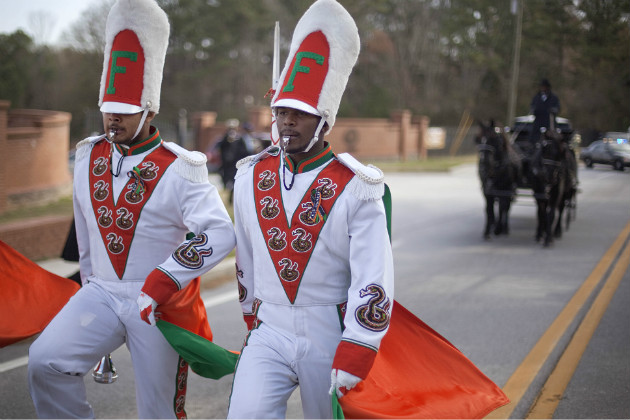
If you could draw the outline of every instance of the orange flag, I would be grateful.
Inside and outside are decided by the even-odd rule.
[[[428,418],[432,419],[483,418],[492,411],[508,403],[508,397],[467,358],[449,342],[397,302],[394,302],[390,327],[382,342],[374,364],[367,378],[338,400],[345,418]]]
[[[72,280],[54,274],[40,267],[13,249],[4,242],[0,241],[0,286],[2,301],[0,308],[0,347],[4,347],[41,332],[77,290],[81,287]]]
[[[198,277],[193,280],[183,289],[174,294],[167,302],[157,307],[156,312],[160,313],[157,326],[171,345],[189,365],[194,372],[201,376],[214,379],[218,379],[226,375],[234,372],[239,353],[228,350],[212,342],[212,333],[207,317],[205,306],[200,296],[200,278]]]
[[[40,333],[80,287],[75,281],[57,275],[42,268],[0,240],[0,290],[2,290],[2,303],[0,307],[0,348]],[[234,371],[239,352],[227,350],[213,343],[211,331],[204,304],[200,296],[200,279],[196,278],[185,288],[177,293],[163,305],[158,306],[157,311],[161,313],[161,318],[158,322],[158,327],[169,342],[195,372],[202,376],[217,379]]]

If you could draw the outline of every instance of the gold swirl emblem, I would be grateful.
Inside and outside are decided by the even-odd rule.
[[[106,183],[102,180],[97,181],[94,185],[95,190],[93,194],[94,198],[98,201],[102,201],[106,199],[107,198],[109,194],[108,190],[109,184]]]
[[[298,228],[292,231],[292,235],[296,238],[290,243],[293,249],[298,252],[307,252],[311,249],[312,245],[311,239],[312,235],[301,228]]]
[[[104,157],[99,157],[93,162],[95,166],[94,166],[92,171],[95,176],[100,176],[104,174],[106,172],[108,163],[106,158]]]
[[[140,177],[146,181],[151,180],[156,178],[159,167],[156,166],[154,162],[146,162],[142,164],[143,167],[139,172]]]
[[[132,189],[125,194],[125,198],[128,203],[132,204],[136,204],[142,201],[143,199],[143,192],[139,192],[139,193]]]
[[[336,188],[337,188],[337,184],[334,184],[331,179],[327,178],[317,180],[320,185],[318,188],[321,194],[321,198],[325,200],[329,199],[334,197]]]
[[[268,170],[264,170],[259,176],[261,179],[258,184],[258,189],[264,191],[266,191],[272,188],[275,184],[275,174]]]
[[[124,250],[124,246],[122,243],[122,237],[119,236],[113,233],[109,233],[106,237],[109,241],[108,245],[107,247],[110,252],[114,254],[118,254],[122,252]]]
[[[131,213],[124,207],[117,210],[117,214],[120,216],[116,219],[116,225],[120,228],[125,230],[130,229],[133,225],[133,213]]]
[[[267,219],[272,219],[276,217],[280,213],[280,209],[278,207],[278,199],[272,199],[271,197],[267,196],[260,201],[260,204],[264,206],[261,211],[262,216]]]
[[[285,248],[287,244],[286,239],[285,241],[286,236],[286,232],[281,232],[279,228],[273,226],[267,233],[271,236],[268,241],[269,248],[275,251],[279,251]]]
[[[294,281],[299,277],[298,264],[293,262],[287,258],[283,258],[278,264],[284,267],[279,273],[280,277],[284,280],[288,282]]]
[[[113,212],[106,207],[102,205],[98,210],[99,215],[98,220],[98,224],[103,227],[106,228],[110,226],[113,222],[113,218],[111,217],[112,213]]]
[[[389,324],[389,315],[388,311],[390,306],[390,300],[386,298],[384,289],[380,285],[371,284],[359,292],[361,298],[368,296],[372,296],[365,305],[362,305],[358,307],[355,313],[355,317],[359,324],[365,328],[374,331],[383,331]]]

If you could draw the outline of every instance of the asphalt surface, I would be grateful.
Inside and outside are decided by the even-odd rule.
[[[386,174],[393,198],[393,242],[396,276],[396,299],[455,345],[492,380],[506,391],[515,404],[504,418],[526,418],[538,407],[558,370],[566,377],[566,386],[552,398],[557,403],[550,413],[550,418],[630,418],[630,271],[624,258],[630,246],[627,232],[630,225],[630,171],[616,172],[608,168],[580,169],[580,191],[576,218],[563,236],[548,249],[534,242],[535,210],[533,200],[525,194],[517,199],[512,208],[510,235],[482,240],[484,217],[483,202],[474,165],[465,165],[445,174]],[[233,281],[233,259],[222,263],[203,279],[205,299],[215,342],[227,348],[239,350],[245,331]],[[0,412],[4,418],[34,418],[35,414],[27,389],[25,358],[29,344],[28,340],[0,350]],[[120,376],[114,385],[97,385],[88,375],[85,380],[90,401],[98,418],[135,418],[134,379],[127,349],[123,346],[112,354]],[[189,418],[225,418],[230,393],[231,375],[213,382],[190,373],[186,407]],[[61,275],[71,274],[77,266],[54,260],[41,263],[44,267]],[[299,395],[296,391],[289,401],[288,418],[301,418]],[[590,281],[592,288],[577,305],[576,298]],[[591,313],[599,308],[602,318],[592,321]],[[610,296],[609,302],[598,303],[607,292]],[[576,357],[572,350],[576,345],[583,348]],[[545,351],[536,351],[549,338]],[[582,333],[591,325],[592,335]],[[538,361],[522,367],[530,358]],[[617,241],[619,245],[615,252],[610,251]],[[561,320],[564,327],[553,329]],[[509,388],[516,380],[520,387]],[[619,284],[613,288],[615,275]]]

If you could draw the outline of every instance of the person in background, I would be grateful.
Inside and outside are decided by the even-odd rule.
[[[365,166],[348,154],[335,155],[323,136],[332,129],[347,81],[358,56],[360,43],[357,27],[348,12],[335,0],[317,0],[306,12],[296,26],[289,55],[271,104],[275,116],[281,147],[271,147],[240,162],[234,190],[234,213],[237,242],[236,254],[238,287],[242,310],[249,332],[238,363],[229,404],[228,418],[282,418],[286,416],[287,400],[299,384],[304,418],[332,418],[331,393],[342,395],[366,377],[375,359],[382,339],[388,330],[394,291],[392,251],[388,235],[386,209],[382,199],[385,191],[383,172],[372,166]]]
[[[219,173],[222,179],[224,189],[229,192],[229,196],[228,200],[231,205],[233,201],[234,179],[236,172],[236,163],[254,152],[251,144],[246,141],[239,131],[239,121],[236,119],[231,119],[227,121],[227,130],[223,137],[213,146],[213,153],[219,156],[221,161],[219,169]]]
[[[106,24],[106,42],[99,102],[106,134],[85,139],[77,145],[73,194],[75,223],[82,286],[54,318],[29,348],[28,378],[30,393],[39,418],[94,418],[94,412],[87,399],[84,377],[103,356],[126,344],[131,356],[136,387],[137,414],[139,418],[183,418],[188,367],[155,326],[156,310],[172,296],[222,260],[236,246],[233,225],[216,188],[209,183],[205,156],[198,152],[190,152],[173,143],[163,141],[157,128],[150,124],[159,110],[162,75],[170,29],[167,16],[154,0],[118,0],[111,9]]]
[[[532,125],[532,130],[530,134],[530,142],[534,144],[539,140],[541,133],[541,128],[550,129],[552,122],[555,128],[555,118],[557,117],[560,110],[560,102],[557,96],[551,91],[551,85],[547,79],[542,79],[539,88],[539,92],[535,94],[530,103],[530,115],[534,115],[534,121]]]

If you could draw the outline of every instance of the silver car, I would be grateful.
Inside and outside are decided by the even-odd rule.
[[[630,166],[630,145],[628,141],[629,133],[606,133],[601,140],[597,140],[581,151],[580,158],[588,168],[592,168],[594,164],[605,164],[610,165],[617,170],[623,171],[626,166]]]

